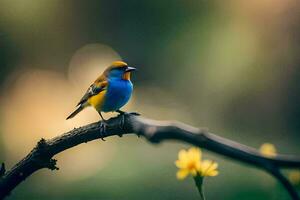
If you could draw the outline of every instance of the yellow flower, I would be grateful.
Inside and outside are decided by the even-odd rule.
[[[204,160],[201,165],[201,169],[199,173],[201,177],[208,176],[214,176],[218,175],[218,171],[217,170],[218,164],[216,162],[209,160]]]
[[[290,181],[293,185],[300,185],[300,171],[298,170],[295,170],[291,171],[288,175],[288,177]]]
[[[194,177],[198,175],[203,177],[206,176],[214,176],[218,175],[217,167],[218,167],[217,163],[213,161],[209,160],[206,160],[202,161],[201,159],[202,153],[200,149],[192,147],[188,151],[186,150],[180,150],[178,156],[178,160],[175,161],[175,164],[179,169],[177,173],[177,178],[181,180],[183,179],[190,174]]]
[[[261,154],[262,154],[267,157],[275,157],[277,153],[276,149],[274,145],[270,143],[265,143],[263,144],[262,144],[259,150]]]

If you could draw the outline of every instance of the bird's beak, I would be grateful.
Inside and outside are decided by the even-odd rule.
[[[128,72],[135,71],[136,69],[136,68],[128,66],[125,71]]]

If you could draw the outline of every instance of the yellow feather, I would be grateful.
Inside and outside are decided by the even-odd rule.
[[[131,72],[125,72],[123,76],[123,79],[126,80],[130,80],[130,78]]]
[[[126,63],[122,61],[116,61],[112,63],[111,66],[111,67],[115,68],[116,67],[123,67],[127,66],[127,63]]]
[[[93,96],[88,99],[88,103],[92,106],[98,111],[101,111],[102,106],[104,102],[106,91],[105,89],[104,91],[102,91],[98,94]]]

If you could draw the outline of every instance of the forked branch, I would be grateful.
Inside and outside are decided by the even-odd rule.
[[[297,193],[288,180],[281,174],[280,169],[285,168],[300,168],[300,159],[293,156],[283,155],[278,155],[273,158],[269,158],[262,155],[256,149],[243,145],[208,132],[207,129],[196,128],[179,122],[164,122],[147,119],[134,114],[124,114],[108,120],[106,128],[104,132],[100,134],[101,121],[78,128],[72,130],[59,136],[49,140],[41,139],[33,150],[24,158],[9,170],[5,172],[4,164],[0,174],[0,200],[8,196],[13,189],[24,180],[39,169],[46,168],[53,170],[58,169],[56,165],[56,160],[52,158],[56,154],[80,144],[104,137],[118,135],[120,136],[131,133],[143,136],[149,141],[153,143],[158,143],[167,140],[175,140],[188,143],[208,150],[227,157],[256,167],[265,170],[279,180],[289,193],[294,200],[299,200]]]

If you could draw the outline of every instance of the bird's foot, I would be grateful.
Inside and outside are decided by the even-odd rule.
[[[107,122],[105,121],[101,121],[100,124],[101,122],[100,127],[100,137],[102,141],[105,141],[104,137],[105,137],[106,130],[107,126]]]
[[[122,129],[124,133],[126,132],[125,123],[125,119],[126,115],[134,115],[139,116],[140,114],[136,112],[126,112],[119,110],[115,111],[118,112],[120,117],[121,117],[120,123],[119,125],[120,129]],[[119,134],[119,137],[122,137],[122,134]]]

